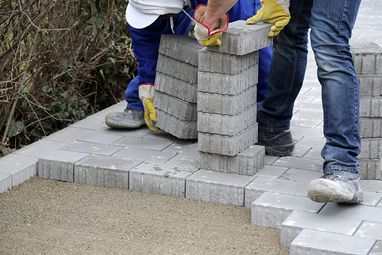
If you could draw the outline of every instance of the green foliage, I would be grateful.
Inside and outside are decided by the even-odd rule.
[[[6,154],[14,149],[30,143],[40,138],[66,126],[71,123],[108,106],[122,99],[124,90],[128,82],[134,75],[136,63],[131,50],[131,43],[124,16],[127,0],[118,1],[114,0],[77,1],[73,0],[51,1],[33,1],[22,0],[18,1],[0,1],[0,41],[4,42],[0,46],[0,154]]]

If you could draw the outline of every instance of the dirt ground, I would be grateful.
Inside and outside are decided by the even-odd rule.
[[[15,254],[131,254],[137,255],[150,254],[267,254],[288,254],[287,250],[279,246],[279,231],[272,229],[256,227],[250,223],[250,209],[201,202],[185,199],[111,189],[31,178],[31,180],[7,193],[0,194],[0,255]]]

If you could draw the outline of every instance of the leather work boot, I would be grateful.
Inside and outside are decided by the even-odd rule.
[[[125,111],[121,112],[116,112],[110,113],[105,116],[105,121],[106,125],[112,128],[121,129],[131,129],[138,128],[144,125],[145,125],[144,118],[144,112],[129,108],[126,108]]]
[[[336,171],[331,174],[326,174],[320,178],[312,180],[309,185],[308,190],[308,195],[311,200],[317,202],[325,203],[329,202],[346,203],[351,203],[356,204],[362,202],[363,198],[363,194],[359,184],[360,176],[359,174],[341,171]]]
[[[266,146],[265,147],[265,152],[267,155],[276,156],[290,156],[294,149],[294,143],[291,134],[289,130],[283,131],[285,132],[275,134],[275,133],[271,134],[267,134],[259,132],[258,141],[258,145]]]

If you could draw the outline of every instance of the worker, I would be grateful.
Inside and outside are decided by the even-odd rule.
[[[292,153],[294,145],[290,131],[290,121],[292,117],[294,103],[303,83],[307,62],[308,31],[310,27],[310,38],[317,66],[317,73],[322,89],[322,98],[324,118],[324,134],[326,141],[321,153],[324,160],[323,167],[324,176],[311,181],[308,190],[308,195],[311,200],[318,202],[358,203],[362,201],[363,194],[359,186],[360,172],[360,166],[358,156],[360,152],[359,117],[359,87],[350,50],[349,41],[358,12],[360,0],[306,0],[302,1],[292,0],[262,0],[262,7],[257,14],[247,20],[248,25],[262,20],[273,24],[268,36],[274,36],[273,56],[271,65],[270,78],[268,86],[269,92],[265,99],[258,104],[257,118],[259,125],[259,144],[264,145],[267,155],[286,156]],[[216,27],[219,22],[220,17],[234,5],[235,0],[210,0],[203,16],[203,26],[198,25],[194,28],[201,44],[207,41],[211,44],[219,40],[218,36],[211,35],[206,32],[204,27]]]
[[[127,129],[138,128],[146,124],[150,130],[155,132],[159,130],[155,127],[156,117],[156,112],[152,102],[154,91],[154,85],[160,40],[162,34],[188,35],[193,25],[191,18],[197,6],[208,3],[207,1],[187,0],[130,0],[126,10],[126,18],[129,25],[130,34],[132,41],[133,51],[138,63],[137,68],[137,75],[130,81],[125,92],[125,98],[127,102],[127,108],[122,112],[115,112],[108,114],[105,118],[105,122],[109,127]],[[260,50],[259,64],[258,101],[263,100],[267,92],[267,86],[269,74],[271,55],[272,54],[271,47]],[[228,12],[230,21],[243,20],[252,16],[261,6],[259,0],[243,0],[237,2]]]

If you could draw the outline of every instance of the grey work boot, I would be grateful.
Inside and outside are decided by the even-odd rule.
[[[144,113],[143,111],[139,111],[134,109],[126,108],[125,111],[121,112],[116,112],[110,113],[105,116],[105,121],[106,125],[112,128],[121,129],[129,129],[138,128],[144,125],[145,125],[144,118]]]
[[[312,180],[309,185],[308,190],[308,195],[310,199],[316,202],[320,202],[324,203],[328,202],[347,203],[358,203],[362,202],[363,198],[363,194],[359,185],[360,175],[353,173],[341,171],[336,171],[331,174],[327,174],[320,178]]]
[[[258,142],[257,144],[260,145],[265,146],[265,152],[267,155],[276,156],[290,156],[294,149],[294,143],[291,134],[289,130],[283,131],[285,132],[274,134],[268,134],[260,132],[259,131]]]

